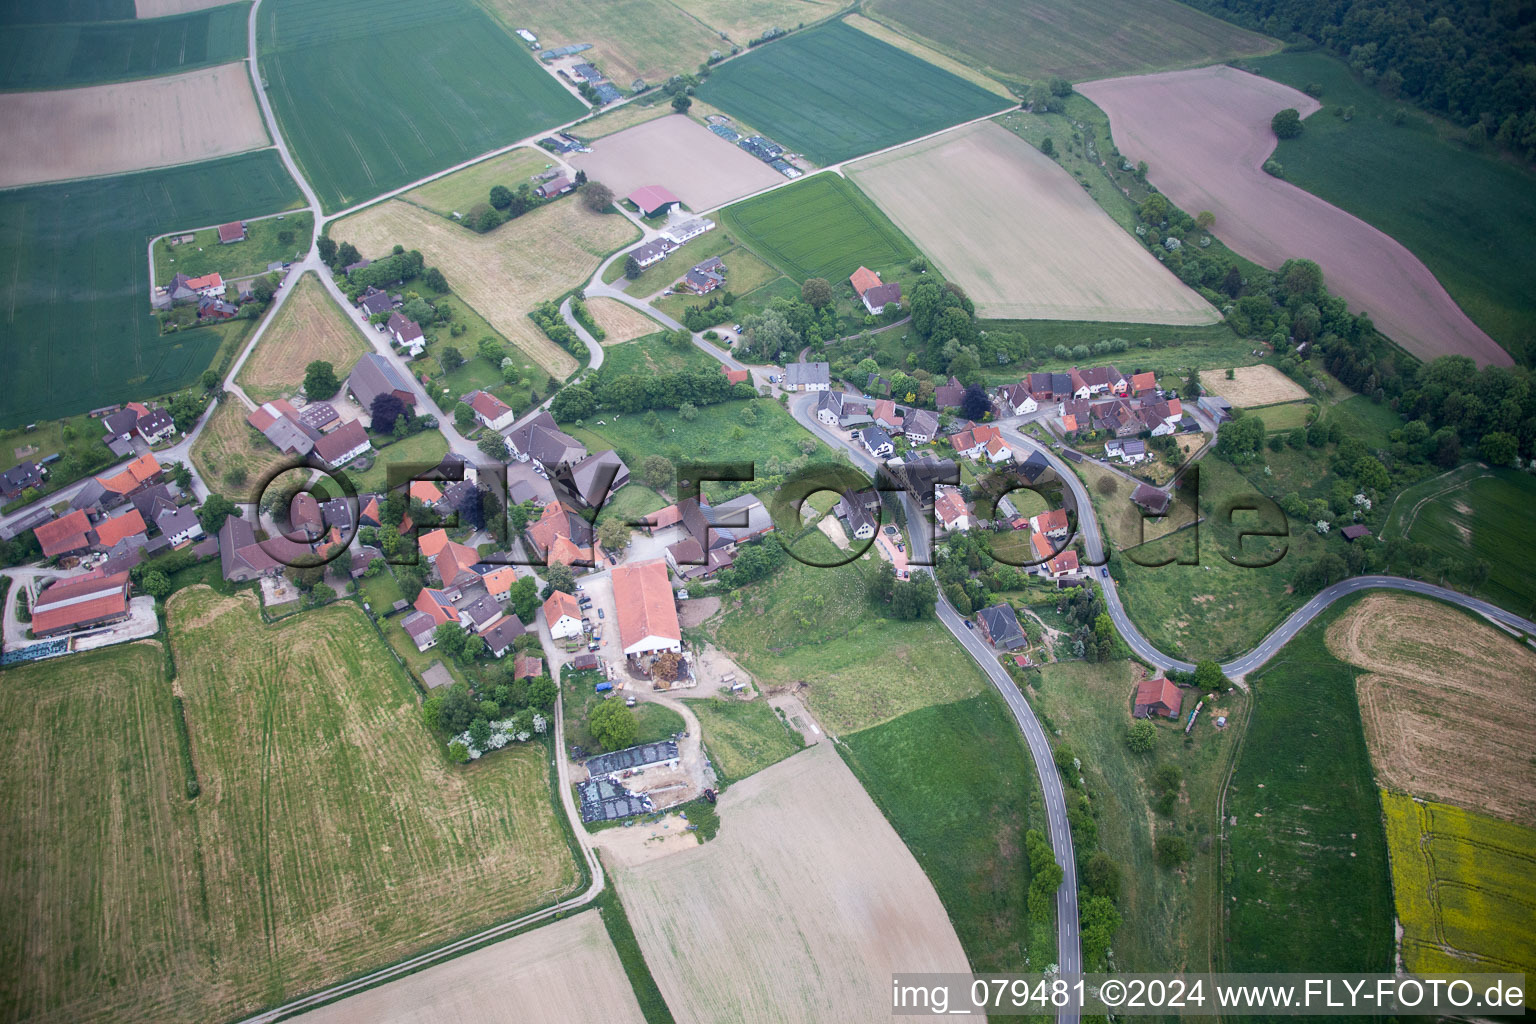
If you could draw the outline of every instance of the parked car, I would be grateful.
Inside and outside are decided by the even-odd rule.
[[[605,613],[603,609],[598,609],[598,619],[605,619]]]
[[[742,325],[738,323],[733,325],[732,331],[738,334],[742,331]]]

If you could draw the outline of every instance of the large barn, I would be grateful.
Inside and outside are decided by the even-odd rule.
[[[653,560],[630,566],[617,566],[611,573],[620,643],[625,657],[636,657],[668,651],[681,652],[681,630],[665,561]]]

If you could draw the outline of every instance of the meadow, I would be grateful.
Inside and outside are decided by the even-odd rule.
[[[437,464],[448,452],[448,442],[439,431],[433,429],[419,432],[377,450],[371,468],[362,472],[350,471],[352,483],[359,493],[374,493],[384,491],[388,480],[388,468],[392,465],[417,464]]]
[[[478,203],[487,202],[490,189],[498,184],[514,190],[522,183],[530,183],[533,175],[556,167],[552,156],[536,146],[523,146],[481,162],[423,185],[402,195],[401,199],[449,218],[454,212],[465,213]]]
[[[235,379],[253,401],[260,403],[281,397],[293,397],[303,383],[306,368],[312,360],[330,361],[338,379],[344,381],[359,358],[370,349],[367,341],[331,298],[313,272],[306,272],[290,287],[292,291]],[[330,395],[312,395],[311,400],[329,399]]]
[[[587,308],[595,321],[604,331],[602,344],[609,347],[640,339],[657,331],[659,324],[648,315],[618,300],[604,297],[598,297],[586,301]]]
[[[1084,793],[1094,804],[1098,847],[1120,865],[1124,877],[1118,907],[1124,922],[1112,943],[1118,968],[1131,971],[1208,970],[1218,951],[1220,920],[1219,852],[1212,839],[1220,832],[1220,797],[1237,743],[1246,724],[1250,701],[1237,690],[1204,707],[1190,743],[1183,743],[1177,726],[1159,724],[1155,748],[1148,754],[1132,753],[1124,742],[1132,691],[1144,671],[1133,662],[1065,662],[1045,666],[1032,680],[1027,694],[1037,713],[1082,762],[1082,788],[1064,776],[1069,801]],[[1169,870],[1156,865],[1153,842],[1156,834],[1180,835],[1188,842],[1192,856],[1185,870]],[[1156,813],[1153,774],[1164,763],[1177,767],[1182,779],[1171,815]],[[1226,716],[1227,727],[1216,729],[1215,717]],[[1185,711],[1193,708],[1194,696],[1187,691]]]
[[[832,15],[845,5],[841,0],[674,0],[675,6],[685,11],[714,31],[725,33],[733,43],[745,47],[749,41],[772,27],[789,29]]]
[[[764,698],[745,701],[727,697],[718,697],[705,700],[689,700],[688,707],[699,718],[705,747],[723,782],[727,784],[744,779],[802,749],[804,742],[780,717]]]
[[[1311,82],[1321,86],[1323,109],[1306,120],[1301,137],[1279,142],[1273,157],[1283,165],[1287,180],[1362,218],[1396,239],[1422,260],[1470,318],[1526,366],[1536,359],[1536,293],[1529,260],[1509,258],[1509,254],[1523,251],[1536,227],[1536,173],[1492,152],[1478,152],[1465,144],[1461,129],[1438,122],[1362,83],[1342,61],[1320,52],[1278,54],[1252,63],[1259,73],[1299,89]],[[1354,111],[1350,121],[1334,113],[1346,107]]]
[[[1407,971],[1423,975],[1472,972],[1531,972],[1536,969],[1536,921],[1530,910],[1536,899],[1536,831],[1470,811],[1383,790],[1382,795],[1398,919],[1403,928],[1402,953]]]
[[[184,231],[155,240],[152,250],[155,285],[165,286],[179,272],[196,277],[217,271],[226,282],[264,273],[271,263],[296,261],[309,251],[313,234],[313,216],[307,210],[290,213],[249,222],[245,241],[225,245],[218,242],[217,227],[188,233]],[[195,236],[192,242],[172,245],[169,240],[190,233]]]
[[[582,115],[583,105],[540,67],[527,48],[468,0],[345,0],[319,5],[297,0],[274,0],[259,17],[260,64],[282,130],[327,212],[346,207],[486,151]]]
[[[698,91],[699,97],[746,122],[784,146],[823,166],[888,147],[1000,109],[1005,103],[999,96],[845,24],[835,21],[767,44],[747,55],[719,66]]]
[[[196,379],[214,359],[224,335],[203,328],[163,336],[150,312],[145,250],[150,237],[181,226],[206,224],[275,212],[297,201],[299,193],[273,150],[158,171],[0,192],[0,345],[9,384],[0,400],[0,427],[82,412],[102,405],[170,392]],[[81,280],[81,268],[89,268],[89,279]]]
[[[0,8],[0,23],[8,26],[70,22],[131,21],[136,17],[135,0],[23,0],[16,0]]]
[[[1382,534],[1386,539],[1403,538],[1429,545],[1440,558],[1458,562],[1471,558],[1485,559],[1490,569],[1486,583],[1478,589],[1478,595],[1523,616],[1536,615],[1536,582],[1519,560],[1509,556],[1522,548],[1530,530],[1531,509],[1536,506],[1536,477],[1506,468],[1487,468],[1481,464],[1470,464],[1405,488],[1394,501]]]
[[[903,622],[882,618],[868,599],[868,578],[879,563],[872,552],[849,564],[827,569],[791,558],[768,579],[723,596],[722,615],[709,623],[716,644],[730,653],[766,692],[781,687],[798,688],[800,698],[826,730],[838,736],[873,726],[922,707],[965,699],[982,691],[987,684],[976,665],[962,655],[953,637],[934,619]],[[844,556],[821,534],[813,531],[793,545],[797,556],[827,563]]]
[[[485,6],[509,33],[520,28],[531,30],[544,48],[579,42],[589,42],[594,48],[580,55],[594,62],[620,88],[627,91],[635,78],[643,78],[656,86],[672,75],[692,71],[716,49],[729,49],[714,32],[674,4],[640,0],[567,0],[558,4],[541,3],[536,0],[485,0]]]
[[[235,396],[228,396],[214,409],[192,447],[190,457],[193,467],[209,488],[235,501],[252,500],[259,496],[259,484],[272,470],[290,460],[284,456],[246,421],[249,411]]]
[[[967,699],[915,710],[883,724],[845,736],[838,749],[922,867],[943,902],[974,972],[1036,973],[1055,960],[1055,933],[1051,922],[1032,922],[1025,903],[1031,874],[1023,835],[1030,828],[1046,831],[1039,784],[1023,739],[998,695],[990,690]]]
[[[721,211],[721,222],[744,244],[795,281],[821,276],[837,287],[845,287],[849,277],[861,264],[887,278],[903,270],[919,254],[916,248],[856,185],[837,175],[823,173],[768,194],[741,202]]]
[[[499,753],[467,770],[451,768],[418,715],[416,695],[357,608],[341,604],[264,626],[250,593],[229,598],[199,587],[178,593],[169,606],[169,629],[177,676],[158,643],[141,643],[6,671],[7,685],[26,696],[3,720],[5,738],[34,755],[7,763],[6,783],[35,797],[7,807],[5,828],[20,856],[6,860],[0,891],[7,918],[21,923],[0,946],[0,997],[21,1016],[79,1020],[230,1019],[526,911],[579,882],[550,794],[545,747],[534,744]],[[171,692],[183,694],[191,757],[202,794],[188,801]],[[94,736],[84,747],[62,740],[84,730]]]
[[[918,0],[876,0],[865,13],[877,20],[887,21],[999,79],[1021,84],[1058,75],[1072,81],[1206,64],[1234,57],[1272,52],[1279,43],[1170,0],[1030,0],[1002,6],[982,0],[966,0],[937,6]]]
[[[120,81],[176,73],[243,59],[246,55],[249,2],[240,2],[172,17],[93,24],[48,23],[9,27],[0,37],[0,90],[51,89]]]
[[[1243,972],[1316,970],[1385,972],[1391,969],[1393,945],[1392,897],[1382,813],[1355,695],[1355,669],[1332,656],[1323,642],[1326,630],[1346,608],[1336,604],[1295,637],[1251,682],[1254,705],[1226,793],[1225,810],[1234,822],[1225,833],[1222,868],[1225,952],[1216,969]]]
[[[690,342],[679,348],[667,342],[668,332],[659,332],[627,342],[604,347],[604,362],[601,372],[614,375],[627,375],[636,374],[648,376],[672,373],[688,370],[706,369],[720,365]]]
[[[593,451],[612,447],[629,466],[639,467],[647,455],[660,454],[676,463],[690,461],[752,462],[759,477],[776,474],[805,454],[799,445],[815,441],[779,404],[763,399],[746,401],[734,401],[699,407],[693,421],[684,420],[673,410],[655,410],[659,429],[646,424],[650,414],[600,414],[580,427],[562,423],[562,427]],[[754,410],[755,422],[749,425],[741,418],[747,408]]]

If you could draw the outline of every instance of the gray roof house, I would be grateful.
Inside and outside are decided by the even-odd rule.
[[[784,389],[788,391],[824,391],[830,388],[830,368],[828,362],[794,362],[786,365],[784,377]]]
[[[414,407],[417,397],[410,383],[391,362],[379,353],[366,353],[358,362],[347,379],[346,386],[363,408],[370,409],[374,399],[380,394],[393,392],[408,409]]]
[[[984,637],[995,647],[1006,650],[1013,650],[1027,645],[1027,639],[1012,607],[1002,603],[978,610],[976,618]]]

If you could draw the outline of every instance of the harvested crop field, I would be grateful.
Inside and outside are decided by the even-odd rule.
[[[842,0],[673,0],[673,4],[717,32],[724,32],[733,43],[745,47],[750,40],[772,27],[789,28],[798,23],[811,23],[834,13],[845,5]]]
[[[299,280],[237,376],[237,381],[254,401],[261,402],[280,397],[292,397],[303,383],[306,367],[311,361],[322,360],[332,363],[338,379],[344,379],[358,359],[369,349],[367,342],[327,293],[313,272],[306,272]],[[331,397],[318,395],[309,397],[318,400]]]
[[[694,211],[710,210],[750,194],[786,181],[784,176],[740,148],[720,138],[686,116],[665,116],[592,142],[592,153],[576,153],[570,159],[573,166],[586,172],[589,178],[607,184],[621,198],[644,184],[662,184]]]
[[[671,3],[652,0],[564,0],[558,3],[544,3],[537,0],[484,0],[488,10],[512,32],[519,28],[529,29],[547,47],[586,41],[594,48],[580,55],[583,60],[591,59],[618,86],[627,90],[634,78],[644,78],[655,86],[673,75],[695,69],[716,49],[729,49],[709,29]]]
[[[1422,360],[1448,354],[1468,355],[1481,364],[1511,365],[1510,356],[1465,315],[1424,264],[1401,244],[1355,216],[1260,170],[1277,143],[1268,123],[1275,112],[1292,106],[1306,115],[1320,109],[1317,100],[1277,82],[1221,66],[1202,69],[1086,83],[1078,90],[1108,113],[1119,149],[1130,161],[1147,160],[1150,179],[1185,212],[1212,211],[1222,240],[1240,254],[1273,269],[1289,258],[1311,258],[1323,269],[1329,287],[1354,309],[1369,312],[1377,328]]]
[[[8,95],[0,109],[0,148],[8,155],[0,169],[0,187],[112,174],[201,161],[268,146],[269,140],[253,94],[245,63],[233,63],[188,73],[124,83]],[[208,111],[219,111],[218,130],[209,130]]]
[[[1394,899],[1402,930],[1401,949],[1407,971],[1422,975],[1473,972],[1536,972],[1536,918],[1531,911],[1536,902],[1536,831],[1454,807],[1383,791],[1382,798],[1393,877]]]
[[[1060,166],[1019,137],[994,123],[983,122],[854,164],[847,172],[948,277],[962,284],[982,317],[1200,325],[1218,322],[1220,314],[1115,223]]]
[[[597,324],[607,333],[601,344],[609,346],[634,340],[657,331],[660,325],[644,313],[618,300],[598,297],[587,301],[587,307]]]
[[[969,972],[968,964],[943,906],[915,859],[830,745],[823,743],[809,748],[731,787],[719,798],[720,830],[714,841],[639,865],[615,868],[618,887],[648,965],[676,1018],[686,1021],[887,1021],[890,977],[894,971]]]
[[[197,473],[210,487],[236,502],[258,498],[262,479],[285,461],[285,457],[246,421],[249,410],[231,393],[221,399],[194,443],[190,456]]]
[[[230,0],[134,0],[138,19],[158,18],[217,7],[227,4]]]
[[[531,930],[304,1015],[305,1024],[374,1024],[383,1020],[398,1024],[519,1024],[526,1021],[587,1021],[620,1024],[643,1024],[644,1018],[623,967],[598,912],[587,912]]]
[[[1266,363],[1233,368],[1234,379],[1226,380],[1224,371],[1207,373],[1202,376],[1202,383],[1205,388],[1225,399],[1234,406],[1248,408],[1303,400],[1307,398],[1307,392],[1277,368]]]
[[[73,1021],[226,1020],[390,962],[532,908],[572,889],[578,876],[551,802],[545,747],[534,745],[501,752],[468,770],[453,768],[421,721],[416,694],[357,607],[345,602],[269,625],[261,623],[252,594],[226,597],[202,587],[177,592],[168,616],[176,679],[158,644],[141,643],[5,670],[6,685],[19,696],[0,722],[7,745],[28,755],[6,761],[4,784],[30,799],[6,803],[2,821],[10,852],[0,872],[0,910],[12,925],[0,950],[0,1002],[18,1019]],[[190,757],[202,792],[189,801],[172,693],[183,694]],[[89,731],[91,744],[70,742]]]
[[[1361,599],[1328,630],[1326,641],[1330,652],[1364,670],[1355,683],[1377,779],[1385,788],[1471,808],[1526,825],[1536,825],[1536,794],[1529,782],[1530,739],[1536,729],[1536,652],[1489,624],[1448,605],[1402,594],[1374,593]]]
[[[547,338],[525,314],[541,303],[585,282],[606,255],[635,239],[639,230],[621,214],[592,214],[573,197],[534,210],[482,235],[403,201],[380,203],[333,224],[330,237],[353,243],[367,258],[385,255],[398,243],[422,251],[428,264],[440,267],[455,292],[499,332],[532,357],[550,374],[561,380],[578,367],[575,358]]]

